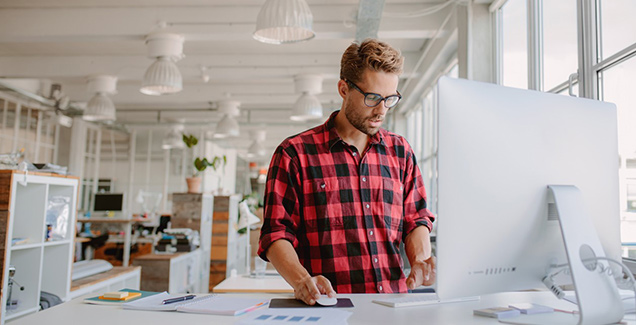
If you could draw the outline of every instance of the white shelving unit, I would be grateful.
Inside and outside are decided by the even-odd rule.
[[[0,223],[0,235],[4,235],[4,242],[0,249],[5,254],[0,267],[2,274],[1,308],[0,325],[4,322],[39,310],[40,292],[45,291],[56,295],[64,301],[69,300],[76,215],[78,184],[78,178],[34,173],[25,174],[17,171],[0,171],[0,188],[9,190],[5,191],[0,190]],[[47,216],[57,215],[58,211],[50,208],[49,203],[51,199],[57,197],[69,198],[66,204],[67,219],[62,226],[53,225],[51,221],[47,221]],[[9,292],[9,265],[15,268],[14,279],[19,285],[13,285],[11,300],[17,300],[17,305],[6,308]],[[47,222],[58,231],[59,238],[48,238]],[[26,242],[12,246],[12,241],[16,237]],[[20,286],[24,286],[24,291],[19,290]]]
[[[122,289],[140,290],[141,267],[115,267],[109,271],[78,280],[72,282],[71,290],[69,298],[74,299],[83,295],[91,293],[96,295],[106,292],[118,291]]]

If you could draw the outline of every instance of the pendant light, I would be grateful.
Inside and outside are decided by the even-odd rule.
[[[182,76],[175,62],[183,58],[183,47],[184,37],[177,34],[162,32],[149,34],[146,38],[146,44],[149,57],[157,60],[146,70],[140,92],[147,95],[156,95],[173,94],[181,91],[183,87]]]
[[[261,157],[265,156],[267,152],[263,144],[265,140],[266,136],[266,130],[260,129],[256,130],[250,130],[250,136],[253,141],[252,142],[248,149],[247,157],[252,158],[257,157]]]
[[[166,150],[173,149],[181,149],[185,147],[185,143],[183,141],[183,132],[184,128],[183,125],[178,125],[171,128],[171,130],[167,133],[162,142],[162,149]]]
[[[293,107],[290,119],[294,121],[306,121],[314,119],[318,119],[323,117],[323,109],[319,100],[315,95],[322,92],[322,76],[310,74],[301,74],[294,77],[296,93],[301,93],[301,95],[295,103]]]
[[[92,75],[94,76],[89,76],[87,86],[88,92],[95,95],[88,102],[82,118],[87,121],[115,122],[116,118],[116,109],[113,102],[109,96],[116,93],[116,87],[117,77],[108,75]]]
[[[240,102],[236,101],[228,100],[218,101],[218,106],[219,112],[224,115],[221,120],[217,124],[213,137],[218,139],[231,137],[235,137],[240,136],[239,125],[235,118],[240,114],[239,110]]]
[[[312,30],[313,16],[308,5],[305,0],[267,0],[261,8],[258,15],[256,25],[256,29],[253,34],[253,38],[264,43],[273,44],[281,44],[299,42],[309,40],[315,37],[314,31]]]

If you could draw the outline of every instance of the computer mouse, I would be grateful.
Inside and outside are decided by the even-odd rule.
[[[316,303],[322,306],[333,306],[337,304],[337,298],[331,298],[326,295],[321,295],[321,297],[320,298],[316,300]]]

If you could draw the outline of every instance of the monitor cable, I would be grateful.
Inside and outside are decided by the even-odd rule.
[[[594,268],[600,273],[604,273],[611,277],[613,277],[619,289],[632,290],[635,296],[623,298],[622,300],[635,299],[635,308],[636,306],[636,280],[633,274],[625,264],[615,259],[604,257],[595,257],[582,260],[590,270]],[[566,296],[564,290],[558,285],[556,283],[554,279],[558,274],[563,273],[570,276],[570,271],[569,264],[562,264],[558,265],[553,265],[552,268],[561,268],[555,272],[544,277],[542,281],[551,292],[559,299],[562,299]],[[604,261],[612,263],[618,266],[622,270],[618,272],[616,268],[612,268],[601,263],[596,262]],[[636,307],[635,309],[624,311],[627,313],[636,312]]]

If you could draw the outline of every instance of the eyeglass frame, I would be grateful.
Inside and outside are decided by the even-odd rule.
[[[379,94],[375,93],[367,92],[362,91],[357,85],[349,80],[345,79],[343,80],[350,86],[351,86],[359,92],[364,95],[364,102],[365,106],[372,108],[375,107],[384,101],[384,104],[383,104],[386,108],[390,109],[396,106],[402,98],[402,95],[396,90],[397,94],[395,95],[391,95],[384,97]],[[379,97],[380,99],[376,104],[372,106],[367,104],[367,96],[369,96],[370,95],[374,95]],[[398,99],[394,105],[390,107],[386,106],[386,100],[391,97],[397,97]]]

